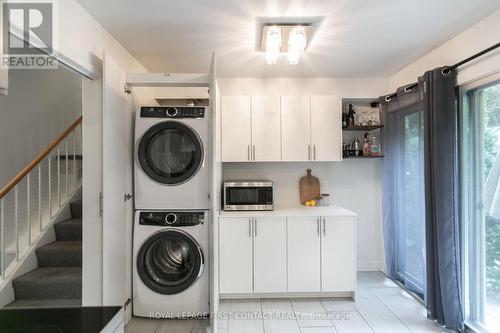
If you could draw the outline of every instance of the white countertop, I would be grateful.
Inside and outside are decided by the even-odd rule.
[[[273,211],[220,211],[220,217],[256,217],[279,216],[350,216],[352,217],[357,216],[357,213],[336,205],[324,206],[318,206],[312,207],[298,204],[296,205],[276,206]]]

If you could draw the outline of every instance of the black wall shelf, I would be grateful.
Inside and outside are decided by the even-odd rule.
[[[344,131],[370,131],[379,129],[385,126],[383,125],[369,125],[367,126],[349,126],[342,129]]]

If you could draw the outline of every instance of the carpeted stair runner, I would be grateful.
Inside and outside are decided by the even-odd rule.
[[[16,299],[6,307],[65,307],[81,305],[82,281],[82,226],[81,222],[82,210],[82,202],[78,201],[70,204],[72,218],[55,224],[56,241],[41,247],[35,250],[38,264],[38,268],[14,279],[13,284]]]

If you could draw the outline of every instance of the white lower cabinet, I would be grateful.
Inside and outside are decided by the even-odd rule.
[[[320,275],[320,246],[319,221],[319,217],[288,217],[287,226],[288,230],[287,234],[288,242],[288,292],[318,292],[321,290]]]
[[[356,284],[356,275],[355,258],[356,254],[355,241],[355,222],[353,217],[321,217],[321,224],[321,288],[323,292],[346,292],[355,290]]]
[[[254,218],[254,292],[261,292],[265,293],[272,292],[287,292],[287,246],[286,217],[270,218]]]
[[[219,222],[219,266],[220,294],[279,293],[345,293],[356,292],[356,240],[355,217],[333,217],[289,216],[287,217],[250,217],[240,218],[220,217]]]
[[[220,289],[220,293],[253,293],[252,245],[252,218],[221,218],[219,226],[219,267]]]

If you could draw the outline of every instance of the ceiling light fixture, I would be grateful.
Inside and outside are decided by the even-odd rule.
[[[281,29],[278,27],[271,27],[267,32],[266,44],[265,49],[266,55],[266,59],[268,64],[275,64],[279,56],[281,48]]]
[[[312,23],[305,23],[309,21],[297,22],[299,18],[295,18],[294,21],[287,22],[286,20],[274,23],[263,23],[257,28],[260,28],[258,37],[260,41],[259,46],[257,50],[265,52],[265,56],[268,64],[276,64],[280,54],[286,54],[289,64],[294,65],[298,64],[300,58],[308,46],[313,35],[314,30]]]

